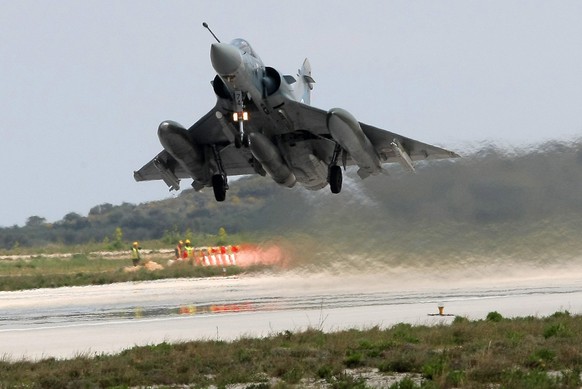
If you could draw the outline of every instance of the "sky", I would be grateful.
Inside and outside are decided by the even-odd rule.
[[[487,142],[503,146],[524,147],[552,140],[572,140],[582,134],[582,1],[493,0],[417,1],[305,1],[280,2],[264,1],[231,2],[222,0],[206,1],[103,0],[18,1],[0,0],[0,156],[2,183],[0,202],[0,226],[24,225],[29,216],[40,216],[52,223],[72,211],[85,216],[97,204],[141,203],[171,197],[164,182],[135,183],[132,174],[161,150],[156,130],[162,120],[172,119],[188,127],[216,104],[210,82],[214,75],[208,55],[213,38],[201,25],[205,20],[222,41],[245,37],[266,64],[285,74],[295,74],[306,56],[310,61],[316,83],[311,104],[323,109],[344,107],[360,121],[422,141],[461,152],[470,145]]]

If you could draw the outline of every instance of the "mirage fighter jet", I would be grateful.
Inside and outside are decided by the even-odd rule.
[[[309,190],[319,190],[329,185],[332,193],[340,193],[342,185],[342,166],[356,165],[361,179],[381,173],[383,163],[398,162],[407,170],[414,172],[413,161],[459,157],[455,153],[359,122],[344,109],[336,108],[326,111],[310,106],[310,93],[314,86],[309,60],[304,61],[296,76],[282,74],[274,68],[265,65],[247,41],[238,38],[229,43],[222,43],[212,34],[218,42],[211,45],[210,54],[212,65],[217,74],[211,84],[217,97],[216,105],[204,116],[188,129],[173,121],[164,121],[159,125],[158,136],[164,150],[134,174],[135,181],[156,180],[161,179],[173,190],[179,190],[180,179],[193,179],[192,186],[197,192],[205,187],[212,187],[217,201],[224,201],[228,187],[227,176],[252,174],[267,175],[281,186],[292,187],[297,183]]]

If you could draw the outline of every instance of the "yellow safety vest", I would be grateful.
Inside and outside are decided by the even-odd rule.
[[[140,253],[138,248],[134,247],[132,249],[132,259],[140,259]]]

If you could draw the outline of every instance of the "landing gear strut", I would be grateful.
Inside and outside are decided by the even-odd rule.
[[[249,147],[249,139],[247,134],[244,129],[244,121],[248,120],[248,112],[242,112],[240,113],[233,113],[233,121],[239,123],[238,133],[235,136],[235,146],[238,150],[242,146]]]
[[[244,111],[244,97],[242,91],[235,91],[235,111],[233,114],[233,120],[236,124],[237,121],[239,125],[237,137],[236,135],[235,140],[235,148],[241,148],[241,146],[249,147],[248,134],[245,133],[244,128],[244,121],[248,121],[248,112]]]

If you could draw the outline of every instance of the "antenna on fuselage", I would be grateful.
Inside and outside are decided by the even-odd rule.
[[[202,22],[204,23],[202,24],[204,28],[208,29],[208,30],[216,40],[218,43],[222,43],[220,41],[212,31],[209,27],[207,23],[206,22]]]

